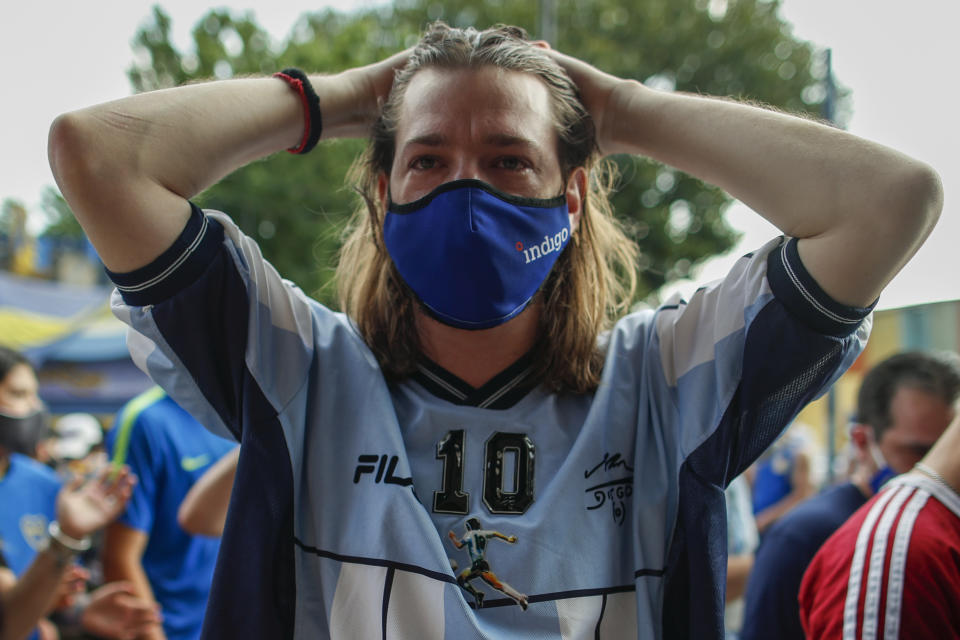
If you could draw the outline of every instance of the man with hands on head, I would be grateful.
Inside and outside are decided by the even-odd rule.
[[[375,64],[325,76],[286,70],[277,77],[215,82],[144,94],[62,115],[51,129],[50,159],[58,184],[118,285],[113,310],[140,334],[130,342],[133,358],[203,424],[241,442],[234,488],[204,628],[205,637],[382,637],[530,637],[721,637],[725,556],[722,489],[769,445],[801,407],[827,388],[864,347],[871,304],[931,231],[943,203],[938,177],[929,167],[892,150],[820,124],[734,102],[651,90],[529,41],[519,28],[455,29],[437,23],[414,48]],[[655,310],[619,317],[631,300],[635,250],[614,222],[604,186],[602,156],[615,153],[645,155],[723,187],[779,227],[786,234],[741,259],[725,279]],[[369,136],[354,175],[364,199],[343,250],[338,275],[344,315],[329,311],[280,278],[227,216],[189,203],[201,190],[252,160],[286,149],[305,153],[316,139]],[[518,543],[489,550],[499,574],[529,599],[526,610],[489,592],[480,607],[458,587],[441,535],[473,517],[516,535]]]

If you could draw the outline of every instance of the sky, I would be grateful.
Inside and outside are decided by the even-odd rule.
[[[957,121],[959,90],[956,80],[960,58],[960,41],[953,3],[940,0],[782,0],[781,11],[798,38],[832,50],[834,74],[853,93],[852,114],[846,126],[850,132],[880,142],[929,163],[940,173],[946,194],[944,212],[936,229],[915,257],[886,289],[877,308],[891,308],[960,298],[960,252],[956,246],[960,230],[960,128]],[[59,113],[128,95],[131,89],[125,73],[133,60],[131,41],[139,25],[149,18],[153,2],[142,0],[85,0],[81,2],[37,0],[6,3],[0,10],[0,110],[0,200],[11,198],[26,204],[35,226],[41,225],[40,198],[45,187],[55,185],[46,160],[46,138],[50,123]],[[250,11],[277,42],[287,36],[299,15],[329,5],[344,9],[375,4],[372,0],[282,0],[243,0],[227,4],[232,10]],[[777,233],[773,227],[741,205],[733,205],[727,214],[731,224],[744,232],[743,241],[727,255],[715,258],[693,273],[694,282],[681,282],[671,289],[689,294],[697,283],[722,276],[736,257],[758,246]],[[172,18],[174,39],[182,51],[188,46],[190,30],[209,9],[223,5],[194,0],[168,0],[159,2]]]

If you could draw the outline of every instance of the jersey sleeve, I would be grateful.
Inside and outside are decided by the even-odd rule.
[[[112,303],[114,314],[133,329],[127,339],[133,361],[200,422],[219,435],[240,440],[243,424],[273,417],[289,403],[307,380],[313,349],[313,319],[309,301],[295,285],[282,279],[263,257],[254,241],[244,235],[230,219],[220,212],[203,211],[192,204],[192,214],[180,236],[170,248],[149,265],[130,273],[108,273],[117,286]]]
[[[698,289],[689,301],[674,298],[656,312],[654,346],[680,429],[680,452],[704,481],[723,487],[740,474],[771,444],[803,406],[823,394],[852,363],[865,346],[871,323],[871,307],[859,308],[840,305],[823,292],[800,261],[796,239],[781,237],[739,260],[724,279]]]
[[[114,462],[128,465],[137,479],[126,508],[117,521],[141,532],[149,534],[152,528],[156,512],[158,484],[164,482],[159,473],[162,453],[158,449],[159,444],[153,442],[148,429],[143,428],[141,422],[146,416],[142,413],[125,423],[122,412],[118,424],[108,432],[106,442],[108,454]]]

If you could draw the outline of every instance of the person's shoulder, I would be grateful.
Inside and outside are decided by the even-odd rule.
[[[10,455],[10,469],[11,477],[18,477],[24,481],[35,482],[41,482],[46,484],[59,486],[62,482],[60,476],[51,468],[25,455],[15,453]]]
[[[918,509],[910,531],[910,556],[932,554],[938,556],[945,556],[952,553],[956,557],[960,557],[960,497],[951,491],[926,478],[909,478],[903,484],[909,483],[925,493],[926,498]],[[955,567],[960,570],[960,563]]]
[[[163,428],[165,420],[164,415],[168,410],[164,408],[169,399],[165,392],[159,387],[153,387],[129,400],[118,413],[113,425],[108,431],[106,441],[108,447],[112,452],[117,448],[125,448],[133,440],[150,439],[150,432],[157,428]]]
[[[865,499],[853,485],[839,485],[827,489],[801,503],[775,522],[764,535],[764,544],[768,540],[780,540],[784,546],[798,545],[811,548],[813,552],[828,538],[864,503]]]
[[[856,486],[851,483],[845,483],[829,487],[802,502],[782,519],[789,526],[819,529],[823,528],[836,529],[864,504],[867,500]]]

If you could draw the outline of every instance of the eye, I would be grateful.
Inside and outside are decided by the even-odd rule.
[[[530,164],[521,158],[516,156],[505,156],[497,159],[496,164],[497,167],[508,171],[519,171],[530,168]]]
[[[427,170],[435,168],[438,166],[438,159],[433,156],[419,156],[410,161],[410,168],[416,170]]]

